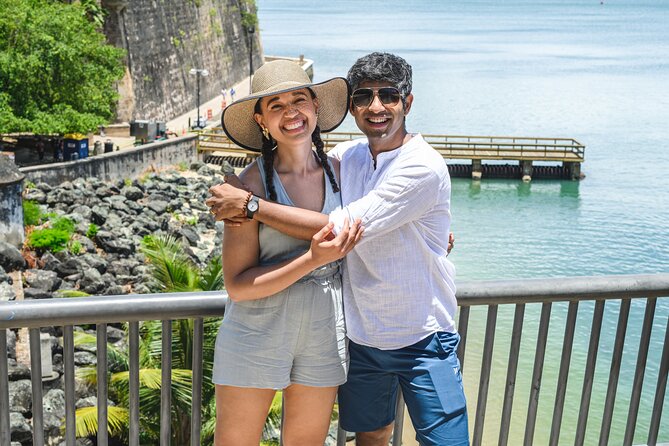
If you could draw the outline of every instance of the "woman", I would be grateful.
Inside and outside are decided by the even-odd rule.
[[[337,387],[346,380],[347,358],[341,296],[341,280],[338,261],[351,249],[363,233],[357,222],[333,238],[330,224],[316,234],[311,243],[291,238],[252,219],[257,205],[256,196],[249,192],[245,212],[252,221],[235,227],[226,227],[223,244],[224,277],[231,301],[228,307],[217,338],[213,381],[216,385],[217,419],[215,445],[258,445],[263,426],[276,390],[283,389],[284,405],[283,441],[286,446],[322,445],[326,437]],[[349,88],[345,79],[337,78],[313,85],[302,68],[291,61],[273,61],[262,66],[254,75],[252,95],[225,108],[222,119],[224,131],[233,142],[248,149],[263,152],[261,156],[242,173],[241,180],[260,196],[281,203],[328,213],[341,204],[336,177],[339,167],[325,156],[319,132],[333,130],[341,123],[347,112]]]

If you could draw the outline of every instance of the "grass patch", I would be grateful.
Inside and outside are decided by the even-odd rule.
[[[43,215],[38,203],[36,201],[28,200],[23,202],[24,226],[35,226],[41,223]]]
[[[43,252],[47,251],[55,253],[63,250],[66,248],[72,234],[62,229],[47,228],[33,231],[28,237],[27,244],[30,248]]]

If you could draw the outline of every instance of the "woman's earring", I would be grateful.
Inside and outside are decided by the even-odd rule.
[[[270,140],[270,136],[269,131],[266,127],[263,126],[261,127],[262,131],[263,136],[264,134],[265,139]]]

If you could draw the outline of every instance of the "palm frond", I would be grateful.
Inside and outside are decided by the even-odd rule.
[[[128,358],[127,353],[121,350],[114,345],[107,342],[107,359],[110,370],[128,370]],[[79,331],[74,331],[74,346],[85,347],[90,349],[97,348],[97,336],[93,334]]]
[[[98,429],[97,406],[90,406],[77,409],[75,417],[76,419],[75,429],[77,438],[86,437],[97,435]],[[109,406],[107,409],[108,432],[110,436],[119,436],[127,429],[129,420],[129,413],[127,409],[119,406]]]
[[[146,236],[141,244],[140,250],[146,257],[150,264],[152,274],[154,281],[152,285],[156,291],[168,292],[191,291],[197,290],[198,275],[196,267],[184,251],[180,241],[171,235]]]
[[[224,282],[222,268],[222,260],[220,256],[217,256],[212,259],[201,273],[198,284],[199,288],[205,291],[209,291],[222,290],[224,287]]]

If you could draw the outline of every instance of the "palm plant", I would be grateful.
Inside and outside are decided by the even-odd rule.
[[[143,240],[141,248],[149,263],[153,278],[150,288],[157,292],[175,292],[219,290],[223,288],[222,267],[220,258],[215,258],[202,271],[187,257],[178,241],[170,236],[148,236]],[[160,391],[161,379],[160,361],[162,353],[161,332],[162,324],[158,321],[145,321],[140,324],[139,363],[141,444],[156,444],[159,438]],[[180,445],[190,443],[190,426],[192,375],[193,319],[174,321],[172,325],[172,404],[174,408],[171,421],[172,443]],[[107,349],[109,369],[108,384],[110,399],[118,404],[108,408],[109,434],[127,445],[129,414],[129,361],[128,352],[109,344]],[[214,386],[209,379],[204,379],[202,391],[202,411],[201,444],[212,444],[215,425],[215,393]],[[203,372],[205,377],[211,376],[216,336],[220,323],[220,318],[209,318],[204,321],[203,358]],[[97,406],[77,409],[77,437],[95,436],[97,432]],[[96,367],[88,367],[77,370],[77,377],[89,386],[95,386],[97,382]],[[79,346],[94,347],[96,339],[94,335],[78,331],[75,335],[75,343]]]

